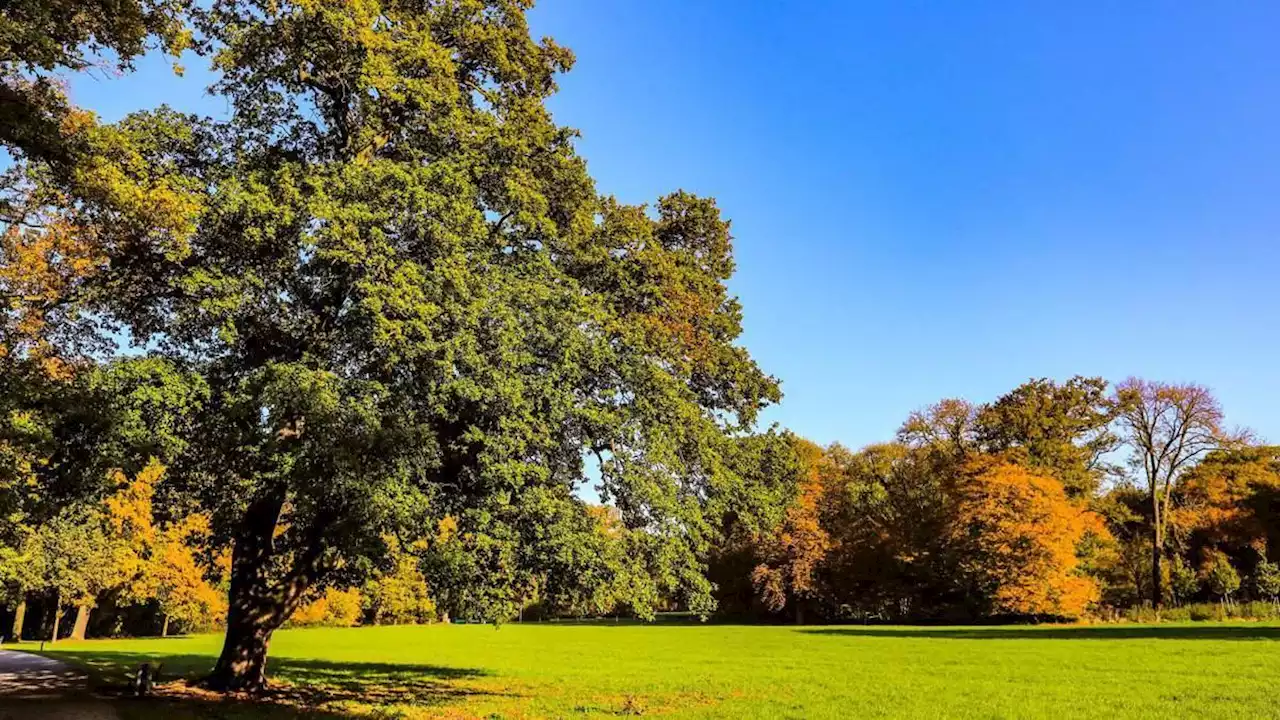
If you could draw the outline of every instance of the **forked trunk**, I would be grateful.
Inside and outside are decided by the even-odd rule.
[[[20,600],[16,608],[11,633],[11,641],[16,642],[21,640],[25,622],[26,606],[25,598]]]
[[[85,640],[90,611],[90,606],[82,604],[77,607],[77,612],[70,639],[79,640]]]

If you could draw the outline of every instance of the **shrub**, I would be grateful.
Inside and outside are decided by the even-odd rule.
[[[365,603],[371,620],[377,624],[416,624],[433,622],[437,616],[437,610],[424,577],[418,569],[414,558],[406,556],[392,572],[370,580],[364,587]]]
[[[1168,564],[1168,588],[1176,605],[1182,605],[1192,598],[1199,589],[1200,581],[1194,569],[1185,563],[1180,556],[1175,555],[1172,562]]]
[[[1130,622],[1141,623],[1152,623],[1159,622],[1162,618],[1161,614],[1147,604],[1135,607],[1129,608],[1124,612],[1124,618]]]
[[[1231,595],[1239,589],[1241,582],[1239,575],[1225,555],[1218,554],[1205,569],[1205,584],[1211,592],[1227,602],[1231,601]]]
[[[1256,567],[1252,582],[1254,592],[1259,596],[1275,603],[1280,596],[1280,565],[1262,559]]]
[[[321,626],[350,627],[358,624],[361,615],[362,601],[359,591],[353,588],[342,590],[335,588],[328,588],[324,594],[301,606],[290,618],[289,624],[295,626]]]
[[[1227,619],[1227,613],[1225,607],[1219,604],[1203,603],[1198,603],[1188,607],[1190,619],[1194,621],[1219,621]]]
[[[1269,620],[1280,619],[1280,611],[1274,603],[1261,601],[1250,601],[1252,602],[1238,604],[1236,607],[1236,615],[1241,618],[1260,620]]]

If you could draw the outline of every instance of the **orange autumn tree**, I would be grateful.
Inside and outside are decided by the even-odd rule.
[[[76,317],[76,290],[103,265],[102,255],[93,242],[66,221],[56,219],[42,222],[38,227],[12,222],[0,234],[0,355],[0,361],[6,365],[24,360],[33,361],[49,378],[66,379],[73,368],[67,356],[74,355],[89,338],[76,335],[78,329],[72,321]]]
[[[1060,481],[1037,475],[1023,467],[993,458],[974,459],[948,484],[953,510],[947,534],[949,545],[957,555],[960,572],[974,596],[990,604],[989,613],[1079,617],[1100,597],[1096,581],[1081,574],[1076,550],[1088,536],[1106,533],[1100,518],[1069,500]]]
[[[217,621],[225,611],[225,596],[208,581],[209,570],[201,559],[210,542],[210,526],[207,516],[196,513],[157,524],[153,510],[153,500],[158,484],[164,479],[165,467],[153,461],[132,478],[116,472],[118,490],[103,502],[104,515],[109,532],[116,542],[112,572],[125,598],[137,602],[156,601],[162,616],[162,635],[167,635],[172,619],[189,628],[205,628]]]
[[[760,552],[762,562],[754,568],[751,578],[759,601],[770,612],[781,612],[790,602],[795,608],[795,621],[803,623],[805,603],[819,595],[819,571],[831,546],[831,539],[823,524],[823,509],[826,499],[828,469],[823,449],[811,442],[797,438],[794,445],[804,473],[795,501],[788,509],[782,524],[773,535],[761,543]]]
[[[1214,547],[1240,558],[1248,556],[1280,557],[1280,525],[1277,521],[1274,498],[1280,497],[1280,446],[1245,446],[1219,450],[1209,453],[1200,464],[1188,471],[1175,491],[1170,516],[1170,537],[1180,551],[1191,554],[1193,562],[1201,559]]]

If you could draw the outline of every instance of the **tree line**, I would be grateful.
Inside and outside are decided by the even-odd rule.
[[[1223,595],[1233,571],[1264,596],[1267,482],[1275,455],[1222,432],[1220,408],[1202,388],[1127,381],[1111,391],[1101,380],[1035,381],[982,408],[951,400],[910,417],[895,442],[862,450],[816,447],[778,429],[759,430],[758,413],[782,395],[741,345],[742,307],[725,285],[735,270],[730,229],[714,200],[681,191],[635,206],[598,191],[566,128],[545,107],[574,56],[552,40],[530,37],[524,0],[212,0],[80,0],[67,4],[17,0],[0,9],[0,140],[12,161],[0,179],[0,578],[11,613],[40,606],[19,623],[56,636],[65,611],[74,633],[218,624],[226,640],[206,686],[223,691],[261,689],[272,632],[290,622],[387,622],[622,614],[649,619],[662,609],[838,619],[1072,615],[1095,608]],[[225,118],[152,107],[107,123],[69,99],[59,73],[97,68],[127,73],[148,50],[209,63]],[[1126,477],[1111,468],[1121,440],[1137,461]],[[593,485],[601,504],[581,499]]]
[[[783,520],[766,533],[730,528],[710,567],[721,588],[720,607],[740,614],[834,621],[963,621],[1131,616],[1137,618],[1188,617],[1192,603],[1219,603],[1209,614],[1275,617],[1280,585],[1276,543],[1280,536],[1280,448],[1255,443],[1248,433],[1227,430],[1219,403],[1205,387],[1130,379],[1111,388],[1103,379],[1078,377],[1062,382],[1032,380],[985,405],[950,398],[908,416],[893,441],[852,451],[837,444],[824,449],[796,437],[792,440],[801,470]],[[1244,597],[1258,603],[1241,611],[1234,604]]]

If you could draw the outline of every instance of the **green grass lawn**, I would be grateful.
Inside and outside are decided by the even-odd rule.
[[[271,645],[270,673],[281,685],[267,704],[226,704],[199,695],[171,701],[121,701],[122,718],[293,717],[296,704],[315,709],[308,717],[597,717],[634,714],[680,717],[829,718],[1200,717],[1233,718],[1280,717],[1280,625],[1202,624],[966,628],[700,626],[627,624],[385,627],[281,631]],[[119,682],[124,669],[146,660],[165,661],[165,672],[196,675],[210,668],[221,641],[217,635],[178,638],[64,643],[48,654],[89,665],[103,682]]]

